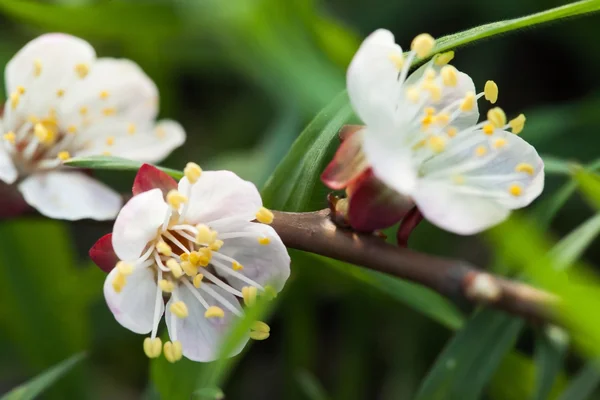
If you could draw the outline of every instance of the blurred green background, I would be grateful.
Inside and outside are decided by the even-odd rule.
[[[43,32],[60,31],[83,37],[94,45],[99,56],[126,57],[138,62],[160,87],[162,116],[179,120],[187,131],[188,141],[162,164],[179,170],[191,159],[206,169],[230,169],[261,187],[309,121],[345,87],[345,69],[363,37],[378,28],[389,28],[404,48],[421,31],[441,36],[497,20],[514,18],[567,3],[559,0],[513,0],[491,1],[463,0],[247,0],[99,1],[90,0],[36,1],[0,0],[0,64],[4,65],[21,46]],[[255,343],[227,369],[227,379],[217,382],[229,399],[344,400],[414,398],[422,380],[452,334],[472,310],[467,304],[454,305],[408,284],[294,252],[293,274],[271,317],[272,335],[267,341]],[[83,221],[73,224],[30,218],[0,223],[0,394],[77,352],[87,350],[87,358],[43,396],[54,399],[189,399],[195,384],[211,374],[211,366],[182,362],[173,368],[162,361],[150,365],[142,350],[142,338],[117,325],[102,299],[103,274],[86,259],[87,251],[97,238],[110,230],[110,225]],[[600,35],[600,15],[580,17],[489,39],[457,51],[454,65],[471,75],[480,90],[487,79],[494,79],[500,87],[500,104],[511,117],[523,111],[529,119],[523,135],[544,155],[586,163],[600,157],[600,54],[596,40]],[[539,360],[541,326],[527,327],[503,315],[494,315],[494,324],[483,321],[482,328],[509,329],[509,340],[497,355],[482,389],[484,399],[527,399],[536,391],[536,376],[548,360]],[[487,242],[477,237],[456,237],[423,223],[411,239],[410,246],[425,252],[464,259],[487,269],[500,264]],[[551,226],[552,237],[561,238],[591,216],[594,211],[576,194],[558,213]],[[481,370],[479,364],[503,336],[492,331],[464,339],[478,354],[465,360],[464,376],[453,376],[453,382],[470,382]],[[567,379],[584,363],[578,354],[569,352],[551,376],[555,394],[565,388]],[[134,173],[105,172],[98,174],[111,185],[127,192]],[[545,204],[568,178],[554,175],[547,178],[545,195],[533,205]],[[599,265],[600,247],[591,245],[585,259]],[[434,398],[458,399],[449,390]],[[314,198],[311,203],[325,208],[326,198]],[[210,398],[210,390],[195,395]],[[491,343],[478,342],[485,335]]]

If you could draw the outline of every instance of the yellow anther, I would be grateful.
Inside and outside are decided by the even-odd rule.
[[[451,116],[447,113],[440,113],[434,117],[434,122],[440,125],[445,125],[449,123],[450,121]]]
[[[100,99],[104,100],[108,99],[108,98],[110,95],[108,91],[102,90],[104,91],[101,91],[99,95]]]
[[[178,341],[172,342],[169,341],[164,344],[163,353],[168,362],[173,363],[179,361],[182,357],[182,343]]]
[[[107,156],[111,156],[112,154],[112,153],[108,151],[104,151],[103,153],[102,151],[102,155]]]
[[[171,256],[172,254],[172,249],[168,244],[163,241],[161,241],[156,244],[156,248],[159,253],[166,256]]]
[[[157,337],[153,339],[149,337],[144,339],[143,348],[145,353],[148,358],[156,358],[160,356],[162,349],[162,343],[161,339]]]
[[[77,133],[77,127],[74,125],[69,125],[67,128],[67,132],[71,134],[73,134]]]
[[[157,137],[162,138],[164,138],[166,136],[166,132],[164,128],[160,127],[159,126],[156,130],[156,133]]]
[[[204,275],[202,274],[197,274],[193,279],[193,285],[197,288],[199,288],[202,282]]]
[[[26,91],[26,90],[22,85],[21,87],[20,85],[16,87],[16,91],[21,95],[23,95]]]
[[[64,96],[65,92],[66,91],[62,89],[58,89],[56,92],[57,97],[61,98],[62,97]]]
[[[458,129],[455,127],[449,127],[446,131],[448,135],[450,138],[455,137],[458,132]]]
[[[221,318],[225,316],[223,309],[217,306],[210,306],[205,312],[204,316],[207,318],[214,318],[216,317]]]
[[[515,168],[515,172],[524,172],[530,175],[534,175],[535,171],[533,166],[531,164],[527,163],[519,163]]]
[[[252,331],[249,333],[249,337],[254,340],[263,340],[267,339],[270,335],[270,333],[268,332]]]
[[[393,53],[389,54],[388,58],[393,62],[397,69],[401,70],[404,64],[404,59],[402,53],[396,54],[398,53]]]
[[[12,109],[16,109],[19,104],[20,100],[20,96],[18,92],[13,92],[10,96],[10,100]]]
[[[115,115],[117,111],[116,108],[112,107],[107,107],[102,110],[103,115],[107,117]]]
[[[191,184],[193,184],[197,182],[201,175],[202,174],[202,170],[198,164],[189,161],[184,169],[184,172],[185,176]]]
[[[186,305],[183,301],[175,301],[177,302],[172,303],[170,307],[170,311],[176,316],[181,319],[186,318],[189,314],[188,309]]]
[[[521,195],[523,190],[521,186],[520,185],[515,183],[515,184],[510,185],[508,190],[510,194],[516,197],[520,196]]]
[[[88,108],[86,106],[82,106],[81,108],[80,106],[79,113],[83,116],[85,116],[88,112]]]
[[[454,184],[461,185],[465,183],[465,179],[464,176],[460,175],[455,175],[451,177]]]
[[[80,64],[76,64],[74,68],[76,73],[79,77],[83,79],[84,78],[88,75],[89,71],[89,67],[87,64],[83,63],[78,63]]]
[[[114,136],[110,136],[106,138],[106,143],[109,147],[110,146],[114,145],[115,141],[115,137]]]
[[[510,121],[509,124],[514,134],[518,134],[521,133],[524,128],[524,126],[526,119],[524,115],[525,114],[520,114],[520,115]]]
[[[420,96],[420,92],[417,88],[413,87],[409,87],[406,91],[406,96],[409,101],[416,104],[419,100]]]
[[[174,189],[170,191],[169,191],[166,198],[167,202],[174,210],[178,210],[182,204],[187,203],[188,200],[186,196],[182,194],[178,191],[178,190]]]
[[[446,147],[446,140],[444,137],[437,135],[433,135],[428,139],[427,144],[430,149],[435,153],[439,153],[443,151]]]
[[[221,240],[216,240],[209,246],[210,250],[214,251],[218,251],[224,244],[225,243]]]
[[[425,71],[423,76],[425,81],[434,81],[437,76],[437,75],[436,71],[432,68],[427,68]]]
[[[200,244],[210,245],[213,241],[213,236],[211,230],[208,226],[203,224],[200,224],[195,227],[199,231],[196,235],[196,242]]]
[[[493,104],[497,101],[499,92],[497,84],[493,81],[492,80],[488,80],[485,85],[484,88],[484,95],[485,99],[489,101]]]
[[[236,261],[233,261],[232,264],[232,269],[236,271],[243,270],[243,265]]]
[[[161,279],[158,283],[158,285],[161,291],[167,293],[172,293],[175,288],[175,284],[171,281],[165,279]]]
[[[42,69],[42,64],[40,60],[38,59],[37,58],[34,62],[33,69],[33,73],[35,77],[39,77],[41,75]]]
[[[274,219],[274,215],[271,211],[264,207],[261,207],[257,213],[255,215],[257,220],[261,223],[266,224],[270,224],[272,223]]]
[[[428,91],[433,101],[436,102],[440,100],[442,96],[442,90],[440,86],[433,82],[425,82],[422,87],[424,90]]]
[[[487,154],[488,151],[486,147],[482,145],[479,145],[475,150],[475,152],[476,156],[481,157]]]
[[[130,264],[123,261],[118,261],[115,267],[116,269],[117,267],[118,272],[124,276],[128,276],[132,274],[134,270],[134,266]]]
[[[262,245],[266,245],[270,244],[270,239],[267,237],[259,237],[258,240],[259,244]]]
[[[430,34],[424,33],[419,35],[414,38],[411,44],[411,50],[415,52],[419,58],[423,58],[427,57],[432,51],[435,44],[435,40]]]
[[[198,265],[204,267],[208,266],[212,258],[212,251],[210,248],[206,247],[198,250],[198,252],[200,255],[200,257],[198,261]]]
[[[251,327],[251,330],[261,332],[270,332],[270,326],[264,322],[260,321],[254,321]]]
[[[12,144],[15,144],[16,140],[16,136],[14,132],[10,131],[3,135],[3,139],[7,141]]]
[[[493,124],[489,123],[483,126],[482,131],[487,135],[492,135],[494,132],[495,128]]]
[[[126,283],[126,277],[122,274],[121,273],[117,273],[112,282],[112,286],[115,292],[120,293],[125,285]]]
[[[42,123],[37,123],[34,127],[34,133],[37,139],[42,143],[46,144],[50,144],[52,143],[54,139],[54,135],[52,131],[48,130]]]
[[[166,265],[170,270],[172,274],[175,278],[180,278],[183,274],[182,268],[181,267],[179,263],[174,259],[169,259],[166,263]]]
[[[136,125],[133,123],[129,123],[127,129],[128,134],[132,135],[135,134],[136,130]]]
[[[455,67],[454,67],[450,65],[445,65],[445,66],[441,68],[440,74],[442,79],[443,84],[446,86],[453,87],[457,85],[458,83],[458,72]]]
[[[245,306],[252,306],[255,304],[257,295],[257,288],[253,286],[244,286],[241,291]]]
[[[425,115],[428,116],[432,116],[436,113],[436,109],[433,107],[425,107],[423,110]]]
[[[194,251],[189,254],[189,262],[193,264],[194,265],[198,265],[202,256],[199,252]]]
[[[460,110],[464,112],[470,111],[474,108],[475,104],[475,94],[471,92],[467,92],[464,99],[463,100],[460,105]]]
[[[62,151],[58,153],[57,158],[63,161],[66,161],[70,159],[71,157],[69,152],[67,151]]]
[[[40,121],[38,117],[34,115],[29,115],[27,118],[28,121],[33,124],[39,123]]]
[[[495,149],[499,149],[505,146],[507,143],[506,139],[502,138],[499,138],[494,141],[493,146]]]
[[[189,261],[189,255],[191,254],[187,253],[182,253],[180,256],[180,260],[183,261]]]
[[[454,51],[447,51],[449,52],[442,53],[435,56],[434,61],[436,65],[441,66],[448,64],[454,57]]]
[[[262,295],[266,297],[267,299],[271,300],[277,297],[277,291],[274,287],[270,285],[266,285],[264,288],[264,291]]]
[[[499,107],[496,107],[489,110],[487,115],[488,119],[495,127],[500,128],[504,127],[506,124],[506,116],[503,110]]]
[[[189,261],[182,261],[180,265],[185,274],[191,277],[195,276],[198,272],[198,266]]]

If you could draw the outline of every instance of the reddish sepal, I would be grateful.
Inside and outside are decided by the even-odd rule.
[[[164,196],[171,190],[179,188],[177,182],[170,176],[168,174],[153,166],[148,164],[143,164],[140,168],[135,178],[132,190],[134,196],[147,191],[157,188],[162,189]]]
[[[423,216],[419,209],[415,206],[405,215],[401,222],[397,232],[397,242],[398,246],[403,247],[407,247],[408,243],[409,236],[419,223],[423,220]]]
[[[396,192],[388,187],[382,182],[374,176],[372,170],[368,169],[350,186],[346,189],[350,198],[348,216],[349,222],[354,230],[362,232],[369,232],[380,229],[386,228],[395,224],[402,219],[414,204],[411,199]]]
[[[0,219],[6,219],[16,217],[30,210],[30,207],[24,199],[16,185],[9,185],[0,181]]]
[[[112,244],[112,233],[109,233],[100,238],[93,246],[89,251],[89,255],[93,262],[101,269],[105,272],[108,273],[114,268],[119,259],[115,253]]]
[[[343,189],[359,177],[362,172],[368,167],[368,163],[362,149],[362,137],[361,126],[345,126],[340,132],[340,136],[346,129],[347,133],[344,133],[343,140],[331,161],[321,175],[322,182],[331,189],[338,190]]]

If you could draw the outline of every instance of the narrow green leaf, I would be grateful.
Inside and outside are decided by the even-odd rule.
[[[590,361],[581,369],[575,377],[573,377],[565,391],[563,392],[558,400],[590,400],[593,393],[600,384],[600,369],[596,361]]]
[[[73,356],[52,367],[30,381],[15,388],[1,397],[0,400],[31,400],[35,398],[52,385],[63,376],[68,373],[71,369],[85,357],[85,353],[80,353]]]
[[[219,388],[205,388],[195,391],[192,395],[192,399],[203,400],[221,400],[225,398],[223,391]]]
[[[304,393],[307,399],[312,400],[326,400],[329,398],[326,393],[324,389],[318,380],[309,371],[301,370],[296,373],[296,378],[298,385],[303,393]]]
[[[90,156],[86,157],[73,158],[65,162],[64,164],[71,167],[104,170],[113,170],[136,171],[145,163],[118,157],[102,156]],[[159,169],[176,179],[180,179],[183,177],[183,173],[177,170],[156,166]]]
[[[536,388],[532,400],[546,400],[550,398],[550,394],[563,366],[565,354],[568,346],[563,340],[563,338],[557,338],[553,337],[553,333],[560,336],[564,332],[559,328],[552,326],[542,331],[538,332],[535,343],[536,381]]]
[[[548,175],[567,175],[567,176],[571,174],[571,168],[573,167],[574,163],[571,161],[564,160],[553,156],[545,155],[541,155],[544,162],[544,172]]]
[[[580,190],[585,197],[596,209],[600,209],[600,176],[583,168],[575,168],[573,173],[574,177],[578,184]]]
[[[600,232],[600,212],[586,221],[566,236],[552,249],[551,254],[553,257],[553,261],[556,269],[564,269],[568,267],[578,259],[585,250],[598,235]]]

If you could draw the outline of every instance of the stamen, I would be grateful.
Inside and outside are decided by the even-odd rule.
[[[170,307],[170,311],[179,318],[182,319],[186,318],[189,314],[188,309],[186,305],[183,301],[177,301],[173,303],[172,303]]]
[[[175,288],[174,282],[163,279],[161,279],[158,283],[158,285],[162,292],[169,293],[173,292],[173,291]]]
[[[160,356],[162,348],[162,342],[160,338],[156,337],[154,338],[148,337],[144,339],[143,348],[145,353],[148,358],[156,358]]]
[[[34,60],[34,69],[33,71],[34,77],[38,77],[41,75],[42,69],[42,64],[40,60],[39,59],[35,59],[37,60]]]
[[[428,56],[431,52],[435,44],[435,40],[430,34],[424,33],[419,35],[414,38],[411,44],[411,50],[415,52],[419,58],[424,58]]]
[[[66,91],[62,89],[58,89],[56,93],[57,97],[61,98],[62,97],[64,96],[65,92]]]
[[[433,101],[437,102],[437,101],[441,100],[442,94],[442,90],[439,85],[433,82],[425,82],[422,87],[424,90],[428,91]]]
[[[70,153],[67,151],[62,151],[58,153],[57,158],[61,160],[62,161],[66,161],[70,159]]]
[[[178,262],[174,259],[169,259],[166,263],[167,266],[175,278],[180,278],[183,274],[182,268],[181,267]]]
[[[408,89],[407,87],[405,94],[406,94],[406,98],[411,102],[415,104],[419,102],[420,93],[418,89],[414,87],[409,87]]]
[[[458,184],[456,185],[461,185],[465,183],[465,177],[461,175],[453,175],[452,178],[453,183]]]
[[[159,253],[168,257],[172,255],[172,249],[166,242],[162,241],[161,241],[156,244],[156,248]]]
[[[520,115],[510,121],[509,124],[514,134],[518,134],[521,133],[524,128],[524,126],[526,119],[524,115],[525,114],[520,114]]]
[[[128,276],[132,274],[134,269],[133,265],[127,263],[123,261],[119,261],[115,266],[118,270],[120,274],[124,276]]]
[[[467,92],[464,99],[463,100],[460,105],[460,110],[464,112],[470,111],[474,108],[475,104],[475,94],[471,92]]]
[[[270,333],[270,326],[265,323],[261,321],[255,321],[252,325],[250,334],[249,334],[252,339],[257,340],[263,340],[269,337]]]
[[[207,318],[216,318],[214,317],[223,318],[224,316],[224,310],[217,306],[210,306],[205,312],[204,316]]]
[[[402,53],[398,54],[394,53],[390,53],[388,57],[394,64],[398,70],[401,70],[404,64],[404,59]]]
[[[217,277],[213,274],[208,271],[204,271],[204,275],[205,277],[216,285],[220,287],[230,293],[238,297],[242,297],[242,293],[229,285],[222,281]]]
[[[534,168],[531,164],[527,163],[519,163],[515,168],[515,172],[524,172],[532,176],[533,176],[535,172]]]
[[[454,57],[454,51],[449,51],[444,53],[438,54],[434,57],[434,63],[439,66],[443,66],[449,63]]]
[[[442,81],[445,86],[452,87],[456,86],[458,83],[458,72],[455,67],[454,67],[450,65],[446,65],[441,69],[440,74],[442,78]]]
[[[83,63],[80,63],[75,65],[75,71],[78,76],[82,79],[86,77],[88,75],[89,71],[89,67],[87,64]]]
[[[177,210],[181,207],[180,206],[188,201],[187,197],[182,194],[181,194],[178,190],[174,189],[170,191],[169,192],[166,198],[168,203],[171,207],[172,209]]]
[[[100,99],[104,100],[108,99],[108,98],[110,95],[108,91],[104,90],[102,91],[101,91],[99,95]]]
[[[174,363],[178,361],[182,358],[182,346],[181,342],[177,341],[171,342],[169,341],[164,344],[164,349],[163,349],[165,357],[169,363]]]
[[[182,280],[182,282],[187,286],[190,291],[194,296],[202,305],[205,309],[206,309],[210,308],[208,304],[197,290],[195,290],[191,283],[186,279]],[[197,285],[196,288],[200,288],[200,284]]]
[[[163,300],[161,288],[157,285],[155,296],[155,302],[153,320],[153,328],[151,332],[151,338],[154,339],[156,338],[159,323],[162,316],[162,311],[160,308],[161,303]],[[161,269],[157,269],[157,280],[160,282],[163,278]]]
[[[103,115],[107,117],[115,115],[117,111],[116,108],[112,107],[107,107],[102,110]]]
[[[173,235],[168,231],[165,231],[162,235],[166,237],[174,244],[180,249],[184,252],[184,254],[189,252],[189,250]]]
[[[11,106],[13,110],[16,109],[19,104],[20,100],[20,96],[18,92],[15,92],[10,95],[11,105]]]
[[[261,223],[266,224],[270,224],[274,221],[274,216],[272,212],[266,208],[262,206],[256,214],[256,219]]]
[[[249,337],[254,340],[263,340],[267,339],[270,335],[270,333],[268,332],[251,331],[249,334]]]
[[[202,274],[197,274],[193,279],[193,283],[194,287],[199,288],[202,282],[204,275]]]
[[[233,270],[238,271],[243,270],[243,265],[236,261],[233,261],[232,266]]]
[[[428,139],[427,143],[429,148],[435,153],[441,153],[446,147],[446,140],[443,136],[433,135]],[[260,243],[260,238],[259,241]]]
[[[181,265],[182,270],[184,271],[186,275],[191,277],[195,276],[198,272],[198,267],[190,262],[191,261],[182,261],[180,265]]]
[[[196,227],[197,231],[196,238],[196,242],[200,244],[209,245],[213,242],[213,235],[211,229],[206,225],[202,224],[198,224]]]
[[[69,125],[67,128],[67,132],[71,134],[73,134],[77,133],[77,127],[74,125]]]
[[[489,124],[485,124],[482,129],[483,132],[488,136],[493,134],[495,130],[494,125],[490,123]]]
[[[497,84],[493,81],[492,80],[488,80],[485,85],[484,87],[484,91],[485,99],[489,101],[491,102],[489,103],[495,104],[498,98],[498,94],[499,92]]]
[[[255,304],[257,295],[257,288],[253,286],[244,286],[242,289],[241,293],[244,300],[244,304],[249,307],[253,306]]]
[[[510,185],[508,190],[511,195],[517,197],[521,195],[523,190],[521,186],[519,184],[513,183],[515,184]]]
[[[187,163],[185,169],[184,168],[184,173],[189,182],[192,184],[196,183],[200,177],[202,173],[202,170],[198,164],[192,162],[188,162],[190,163]]]
[[[26,90],[24,87],[19,85],[19,86],[16,87],[16,91],[21,95],[25,94]]]
[[[501,108],[497,107],[496,107],[489,110],[487,116],[489,121],[497,128],[502,128],[505,124],[506,126],[506,116],[504,112]]]
[[[455,137],[458,132],[458,129],[455,127],[449,127],[446,132],[449,137],[451,138]]]
[[[88,108],[85,106],[81,106],[83,107],[80,107],[79,113],[83,116],[85,116],[88,112]]]
[[[210,295],[219,302],[226,308],[237,316],[241,316],[242,312],[238,309],[226,299],[217,292],[211,287],[213,285],[201,285],[199,289],[204,291]]]
[[[14,145],[16,141],[16,136],[14,132],[12,131],[10,131],[3,135],[3,139],[10,143]]]
[[[481,157],[487,154],[488,151],[486,147],[482,145],[479,145],[475,150],[475,152],[476,156]]]
[[[110,136],[106,138],[106,143],[109,147],[110,146],[114,145],[115,141],[115,137],[114,136]]]
[[[117,273],[112,282],[112,286],[113,288],[116,293],[120,293],[126,284],[126,278],[123,274],[119,273]]]
[[[133,123],[129,123],[128,126],[127,131],[129,135],[131,135],[135,134],[136,130],[136,125]]]
[[[499,138],[494,141],[493,146],[494,148],[499,149],[505,146],[507,143],[506,139],[502,138]]]
[[[216,240],[209,246],[210,250],[214,251],[218,251],[224,244],[225,243],[221,240]]]
[[[270,244],[270,239],[268,237],[264,236],[265,237],[259,237],[258,239],[258,243],[261,245],[266,245]]]
[[[249,285],[257,287],[260,290],[265,290],[261,285],[239,272],[235,271],[229,266],[213,258],[212,265],[216,268],[222,271],[224,275],[229,275],[241,280]],[[232,258],[224,255],[220,253],[215,253],[215,257],[221,258],[231,262],[236,261]]]
[[[170,269],[165,266],[160,258],[158,253],[154,253],[154,258],[156,263],[160,270],[161,270],[165,272],[170,272]]]

